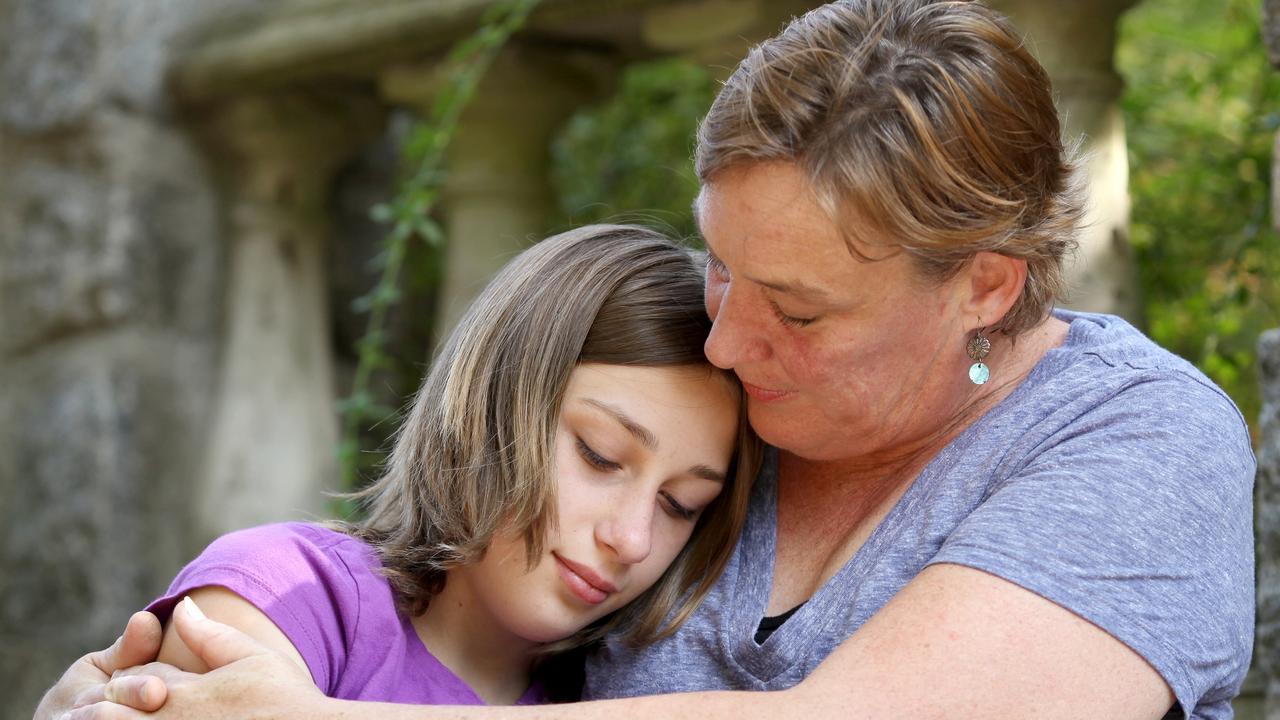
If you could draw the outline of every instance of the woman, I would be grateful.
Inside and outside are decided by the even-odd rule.
[[[1080,212],[1070,149],[1063,143],[1048,78],[1004,19],[978,3],[922,0],[847,0],[817,8],[750,53],[722,90],[700,130],[697,158],[703,189],[696,208],[712,257],[707,273],[708,358],[743,379],[752,425],[777,450],[761,472],[742,540],[721,579],[680,632],[642,651],[611,642],[588,665],[587,696],[621,698],[554,709],[556,717],[866,717],[1095,718],[1226,717],[1248,665],[1252,633],[1252,456],[1243,418],[1204,376],[1115,318],[1052,311]],[[222,635],[226,659],[247,656],[206,677],[166,675],[174,716],[213,702],[227,714],[294,707],[317,717],[536,717],[538,711],[485,713],[334,704],[312,696],[243,643]],[[227,698],[217,688],[244,685],[251,671],[270,672],[272,688]],[[145,643],[127,642],[97,660],[104,666],[146,655]],[[124,695],[148,687],[160,699],[160,681],[129,678],[112,687]],[[180,618],[180,625],[202,639],[217,627]],[[82,717],[128,717],[103,704]],[[101,693],[84,665],[89,700]]]

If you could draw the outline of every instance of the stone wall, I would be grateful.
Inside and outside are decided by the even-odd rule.
[[[1266,720],[1280,720],[1280,328],[1263,334],[1258,346],[1258,362],[1264,402],[1259,425],[1262,440],[1258,455],[1259,468],[1256,491],[1258,539],[1258,600],[1257,667],[1265,693]]]
[[[190,551],[184,539],[195,453],[212,390],[224,265],[215,191],[202,155],[174,119],[163,85],[166,58],[180,30],[202,21],[200,0],[112,1],[2,0],[0,4],[0,678],[0,718],[29,717],[39,693],[74,656],[112,641],[128,611],[155,595]]]
[[[360,278],[327,279],[368,247],[328,244],[334,230],[348,232],[341,208],[344,167],[386,129],[387,107],[422,108],[432,99],[434,51],[419,47],[426,37],[443,47],[478,15],[483,0],[366,3],[361,0],[0,0],[0,679],[0,720],[28,717],[40,693],[74,657],[112,641],[127,614],[161,591],[178,566],[217,531],[321,510],[319,490],[333,472],[335,372],[331,302],[348,303]],[[472,106],[450,162],[455,175],[440,216],[454,238],[447,262],[454,291],[441,306],[443,321],[507,255],[546,227],[546,141],[571,109],[605,93],[622,62],[662,54],[683,54],[727,67],[752,38],[767,35],[809,0],[629,0],[548,0],[531,27],[543,41],[509,49],[485,83],[490,95]],[[1079,2],[1068,29],[1048,0],[993,0],[1039,37],[1039,50],[1062,81],[1066,113],[1105,150],[1088,170],[1106,186],[1093,270],[1115,266],[1126,273],[1123,130],[1117,120],[1108,28],[1130,0]],[[1124,273],[1082,281],[1083,295],[1127,313],[1131,284]],[[1276,608],[1264,604],[1264,646],[1274,653]],[[495,100],[527,97],[519,114]],[[1273,697],[1280,696],[1275,666],[1268,665]],[[1276,508],[1274,489],[1259,508]],[[557,39],[573,51],[553,52]]]
[[[1258,471],[1256,493],[1258,608],[1256,646],[1256,670],[1265,695],[1265,720],[1280,720],[1280,328],[1263,334],[1258,346],[1258,365],[1263,401],[1259,424],[1261,442],[1258,452]],[[1263,0],[1263,35],[1272,65],[1280,70],[1280,0]],[[1280,135],[1278,133],[1272,163],[1272,226],[1280,230]]]

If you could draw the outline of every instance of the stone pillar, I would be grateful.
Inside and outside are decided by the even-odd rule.
[[[1128,239],[1129,208],[1128,173],[1125,133],[1119,102],[1123,84],[1113,65],[1118,17],[1137,0],[1077,0],[1067,5],[1039,0],[992,0],[991,5],[1009,16],[1026,35],[1030,47],[1052,76],[1067,138],[1083,136],[1083,152],[1088,183],[1089,210],[1080,239],[1079,255],[1069,270],[1070,294],[1065,304],[1074,309],[1118,314],[1140,326],[1144,322],[1136,267]]]
[[[228,279],[224,341],[216,398],[197,499],[200,515],[195,526],[198,539],[204,541],[229,530],[270,521],[307,518],[324,512],[323,490],[333,488],[336,472],[337,416],[325,264],[329,235],[328,196],[335,170],[375,133],[380,117],[366,98],[292,93],[232,99],[209,122],[210,153],[219,160],[227,221]]]
[[[40,695],[78,655],[111,643],[130,614],[163,590],[188,551],[183,542],[195,450],[200,447],[211,391],[222,284],[216,194],[203,157],[166,110],[162,90],[169,38],[189,21],[194,4],[183,0],[163,4],[86,3],[63,0],[0,0],[0,719],[29,718]]]
[[[825,0],[685,0],[678,3],[656,3],[645,11],[640,29],[645,45],[660,53],[684,56],[704,67],[722,81],[729,76],[754,45],[776,34],[793,18],[823,4]]]
[[[443,337],[494,273],[513,256],[556,224],[554,192],[550,180],[550,141],[565,119],[609,85],[616,67],[606,59],[512,45],[505,49],[492,65],[463,116],[449,152],[446,185],[439,210],[448,240],[435,337]],[[422,110],[430,106],[438,81],[438,66],[400,66],[387,70],[382,77],[382,92],[392,101]]]
[[[1255,654],[1265,690],[1265,720],[1280,720],[1280,328],[1263,333],[1258,346],[1258,365],[1263,398],[1263,405],[1259,421],[1261,443],[1258,453],[1258,472],[1255,496],[1258,540],[1258,566],[1257,571],[1258,593],[1258,627]]]
[[[1258,451],[1258,472],[1255,500],[1257,531],[1258,630],[1255,649],[1256,667],[1264,687],[1266,720],[1280,720],[1280,328],[1262,334],[1259,342],[1257,364],[1261,384],[1263,405],[1259,421],[1261,444]],[[1280,69],[1280,0],[1263,0],[1263,38],[1273,67]],[[1280,231],[1280,134],[1277,133],[1272,166],[1272,226]]]

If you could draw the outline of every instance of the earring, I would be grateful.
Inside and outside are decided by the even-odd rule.
[[[982,334],[982,328],[978,328],[973,338],[969,340],[966,350],[969,358],[975,361],[969,369],[969,379],[976,385],[983,385],[990,379],[990,369],[982,362],[991,350],[990,340]]]

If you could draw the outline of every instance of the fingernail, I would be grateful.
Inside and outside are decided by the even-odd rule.
[[[193,600],[188,596],[182,600],[185,609],[193,617],[200,620],[206,619],[206,617]]]

